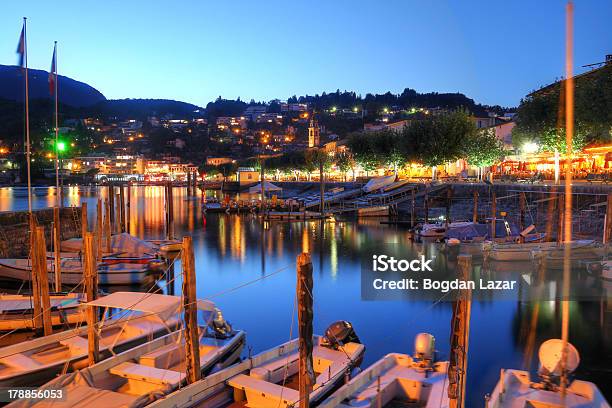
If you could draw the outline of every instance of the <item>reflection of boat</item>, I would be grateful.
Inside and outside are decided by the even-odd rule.
[[[184,330],[180,330],[138,346],[75,373],[66,374],[50,381],[39,390],[62,390],[65,397],[61,404],[68,406],[85,406],[93,402],[96,406],[143,406],[173,391],[186,382],[186,369],[185,365],[186,351]],[[207,374],[213,369],[224,369],[239,359],[245,340],[245,332],[233,330],[211,302],[198,301],[198,308],[205,313],[204,321],[208,323],[200,327],[199,345],[200,353],[200,366],[203,373]],[[22,399],[8,406],[12,407],[38,406]],[[49,402],[41,401],[40,406],[46,406]]]
[[[30,295],[24,295],[2,294],[0,297],[0,331],[32,329],[34,325],[33,303]],[[52,326],[71,325],[84,321],[85,317],[84,309],[80,307],[84,297],[82,293],[72,293],[68,294],[50,294],[51,316]]]
[[[374,216],[388,216],[389,214],[389,206],[385,205],[381,205],[383,206],[378,206],[358,208],[357,213],[359,217]]]
[[[98,282],[102,285],[123,285],[138,284],[142,282],[148,272],[148,268],[146,265],[130,263],[124,263],[104,264],[102,263],[98,265]],[[25,281],[31,280],[31,274],[32,264],[30,259],[0,259],[0,279],[7,279]],[[77,285],[83,282],[83,263],[77,259],[62,259],[61,264],[61,280],[62,284],[71,285]],[[54,282],[53,261],[48,261],[47,269],[49,282]]]
[[[179,297],[147,293],[117,292],[86,304],[87,305],[106,309],[104,315],[110,309],[117,309],[116,313],[102,321],[99,328],[99,347],[101,358],[107,358],[111,354],[127,350],[152,338],[158,337],[177,328],[179,323],[178,311],[181,301]],[[87,326],[65,331],[0,348],[0,387],[6,387],[39,385],[49,380],[65,368],[77,369],[82,367],[88,354]]]
[[[538,242],[536,243],[494,243],[491,248],[490,255],[490,260],[501,261],[526,261],[533,260],[533,251],[541,251],[549,253],[553,253],[563,249],[558,242]],[[572,256],[582,253],[586,250],[589,252],[600,246],[594,240],[578,240],[570,242],[570,247],[572,251]]]
[[[263,408],[272,407],[285,408],[297,405],[300,393],[296,390],[299,364],[298,340],[295,339],[222,370],[175,392],[155,402],[151,407],[183,407],[206,406],[213,407],[230,406],[234,403],[252,408]],[[313,367],[316,377],[316,382],[310,395],[310,404],[316,404],[343,382],[348,372],[359,365],[366,347],[361,345],[350,324],[346,322],[338,322],[329,327],[324,337],[313,336]]]
[[[530,372],[517,370],[502,369],[499,381],[490,397],[487,406],[491,408],[548,407],[590,407],[605,408],[610,406],[605,399],[595,384],[586,381],[574,380],[569,383],[565,395],[562,394],[559,383],[561,375],[562,341],[558,339],[552,339],[543,343],[539,350],[541,382],[531,381]],[[580,360],[576,349],[568,342],[567,375],[571,374],[578,365]]]
[[[393,353],[387,355],[369,367],[335,392],[320,405],[321,408],[352,407],[377,407],[394,406],[449,407],[447,374],[449,362],[434,362],[434,337],[425,333],[419,333],[415,341],[415,356]]]

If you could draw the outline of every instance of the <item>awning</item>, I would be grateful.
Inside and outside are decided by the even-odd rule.
[[[276,191],[280,191],[283,189],[267,181],[266,180],[263,184],[264,190],[265,192]],[[260,193],[261,193],[262,188],[262,184],[260,183],[255,186],[249,188],[249,193],[253,194]]]
[[[178,312],[181,304],[181,299],[177,296],[161,295],[163,294],[129,292],[116,292],[87,303],[87,305],[101,307],[116,308],[141,312],[149,314],[158,314],[162,320]]]

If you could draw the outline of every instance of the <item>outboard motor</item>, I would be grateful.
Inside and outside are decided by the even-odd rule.
[[[419,333],[415,338],[415,343],[414,345],[415,353],[414,357],[422,361],[428,361],[430,362],[434,360],[435,346],[435,340],[434,336],[428,333]]]
[[[322,345],[330,348],[337,349],[338,347],[350,342],[360,343],[360,340],[355,332],[351,323],[346,321],[336,321],[329,326],[326,330],[322,341]]]
[[[226,339],[232,335],[233,331],[231,324],[225,320],[220,309],[216,308],[214,309],[212,323],[211,321],[210,326],[214,332],[214,337],[222,339]]]

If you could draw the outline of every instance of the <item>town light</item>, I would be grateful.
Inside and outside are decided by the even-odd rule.
[[[57,143],[57,150],[60,152],[62,152],[66,150],[66,143],[61,141]]]
[[[529,154],[537,152],[539,147],[537,144],[538,143],[530,142],[525,142],[527,143],[523,144],[522,149],[523,152]]]

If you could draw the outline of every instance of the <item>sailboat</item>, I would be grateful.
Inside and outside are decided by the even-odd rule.
[[[99,323],[99,341],[101,358],[105,358],[171,332],[177,330],[180,322],[179,310],[181,301],[180,297],[149,293],[117,292],[84,304],[99,309],[105,318]],[[0,348],[0,387],[35,386],[43,384],[64,370],[69,371],[82,368],[86,362],[88,351],[87,327],[80,327]]]
[[[63,375],[43,385],[39,390],[61,390],[65,397],[61,406],[127,406],[134,407],[143,406],[172,392],[185,383],[186,377],[185,359],[186,351],[184,330],[181,329],[143,344],[76,372]],[[198,309],[202,311],[205,324],[199,326],[200,366],[203,374],[228,367],[239,359],[245,342],[245,332],[233,329],[213,303],[209,301],[198,300]],[[57,403],[52,401],[41,401],[35,405],[25,400],[12,403],[10,407],[41,406]]]
[[[422,407],[441,408],[449,406],[447,373],[449,365],[447,361],[435,362],[435,340],[433,336],[427,333],[419,333],[415,339],[415,350],[414,357],[406,354],[393,353],[386,355],[341,387],[321,403],[320,408],[353,407],[417,406]]]

